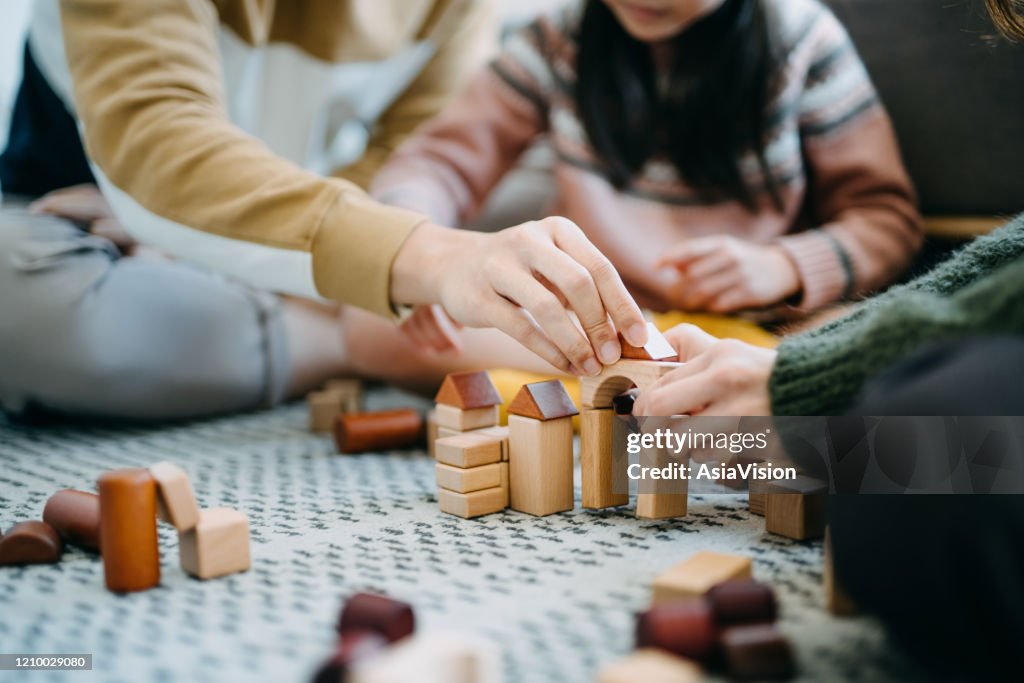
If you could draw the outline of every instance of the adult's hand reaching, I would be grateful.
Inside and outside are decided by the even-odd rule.
[[[449,229],[428,222],[416,228],[395,258],[391,279],[392,302],[401,305],[440,303],[454,322],[465,326],[499,328],[563,372],[580,375],[598,375],[602,364],[615,363],[622,354],[616,331],[620,331],[629,343],[640,346],[646,343],[647,333],[644,318],[609,260],[594,247],[575,224],[564,218],[548,218],[489,234]]]

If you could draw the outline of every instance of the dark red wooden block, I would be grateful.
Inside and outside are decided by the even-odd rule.
[[[637,615],[636,628],[636,645],[638,649],[648,647],[658,648],[680,656],[703,661],[708,660],[715,651],[717,633],[711,607],[704,599],[693,599],[659,605]]]
[[[713,587],[705,594],[712,608],[716,623],[720,626],[773,622],[777,615],[777,601],[773,590],[767,585],[751,580],[726,581]]]
[[[722,651],[730,676],[738,679],[779,680],[791,678],[795,673],[796,668],[792,648],[783,633],[773,624],[760,624],[729,628],[723,632],[721,639]]]
[[[53,526],[64,540],[70,544],[93,550],[100,550],[100,504],[98,495],[76,490],[61,490],[50,497],[44,508],[43,521]]]
[[[393,643],[412,634],[415,628],[415,619],[412,606],[407,603],[391,599],[385,596],[367,593],[361,593],[352,596],[346,601],[340,617],[337,629],[344,637],[348,632],[369,630],[384,636],[389,642]]]
[[[417,445],[422,440],[424,423],[422,416],[414,409],[400,409],[380,412],[343,414],[336,417],[334,427],[334,437],[337,450],[341,453],[351,454],[407,448]]]
[[[6,535],[0,537],[0,565],[22,565],[55,563],[60,560],[63,550],[63,543],[57,531],[50,525],[42,521],[33,520],[20,523],[11,528]]]

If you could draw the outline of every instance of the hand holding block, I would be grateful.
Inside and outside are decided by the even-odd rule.
[[[334,429],[334,440],[339,453],[354,454],[372,451],[384,451],[411,447],[417,444],[423,436],[423,418],[415,409],[402,409],[381,412],[347,414],[336,417]]]
[[[367,593],[358,593],[347,599],[340,615],[337,630],[344,638],[348,632],[369,630],[382,636],[390,643],[394,643],[413,634],[415,627],[415,616],[412,606],[408,603],[392,599],[382,595]]]
[[[67,543],[92,550],[100,550],[100,504],[98,495],[82,491],[70,490],[62,490],[51,496],[44,507],[43,520],[54,528]]]
[[[115,592],[134,592],[153,588],[160,583],[160,561],[157,530],[157,518],[156,483],[147,468],[117,470],[105,473],[98,479],[101,521],[100,526],[101,552],[107,589]]]
[[[796,668],[791,645],[774,624],[763,624],[729,628],[722,634],[721,645],[729,674],[734,678],[746,680],[779,680],[791,678],[795,673]]]
[[[496,437],[477,434],[460,434],[439,439],[435,444],[435,454],[437,462],[459,468],[474,468],[494,463],[501,462],[502,444]]]
[[[57,531],[48,523],[33,520],[20,523],[11,528],[6,535],[0,536],[0,566],[9,566],[56,563],[60,560],[63,550],[63,544]]]
[[[203,580],[219,577],[248,570],[251,565],[248,519],[243,513],[227,508],[201,510],[198,523],[193,529],[179,533],[179,547],[181,566],[186,573]]]
[[[702,670],[698,665],[685,659],[652,649],[642,649],[617,662],[607,665],[599,672],[598,683],[699,683],[703,678]]]
[[[777,602],[774,592],[770,586],[751,580],[726,581],[713,587],[707,593],[707,598],[714,614],[715,622],[720,626],[774,622],[777,615]]]
[[[706,601],[699,599],[691,599],[672,602],[656,606],[637,615],[635,636],[637,648],[655,648],[680,656],[702,661],[708,661],[713,654],[717,643],[717,631],[712,610]]]
[[[751,578],[752,562],[750,558],[740,556],[708,551],[701,551],[684,562],[669,569],[656,577],[653,583],[652,604],[657,605],[680,599],[702,597],[715,585],[730,580]]]
[[[187,475],[183,469],[169,462],[162,462],[148,468],[157,484],[158,517],[163,521],[170,523],[180,532],[194,528],[199,521],[200,511]]]
[[[622,347],[622,358],[637,360],[675,362],[679,360],[678,354],[669,342],[653,323],[647,323],[648,341],[643,347],[635,347],[629,344],[619,336]]]

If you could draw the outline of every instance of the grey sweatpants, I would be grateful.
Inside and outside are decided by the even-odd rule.
[[[283,399],[290,370],[280,303],[276,297],[179,262],[142,258],[123,258],[111,241],[87,234],[61,219],[35,216],[11,208],[0,210],[0,406],[14,414],[34,408],[74,415],[151,420],[190,418],[273,405]]]

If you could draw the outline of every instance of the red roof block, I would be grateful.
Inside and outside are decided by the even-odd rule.
[[[647,323],[648,341],[644,347],[634,347],[620,337],[622,348],[622,358],[634,360],[644,360],[664,362],[679,362],[679,357],[676,351],[664,336],[653,323]]]
[[[502,404],[502,399],[488,373],[484,371],[471,371],[467,372],[450,373],[445,379],[435,398],[435,402],[456,407],[465,410],[469,410],[488,407]]]
[[[544,421],[577,415],[578,411],[572,400],[561,381],[557,379],[524,385],[519,391],[508,408],[508,413]]]

